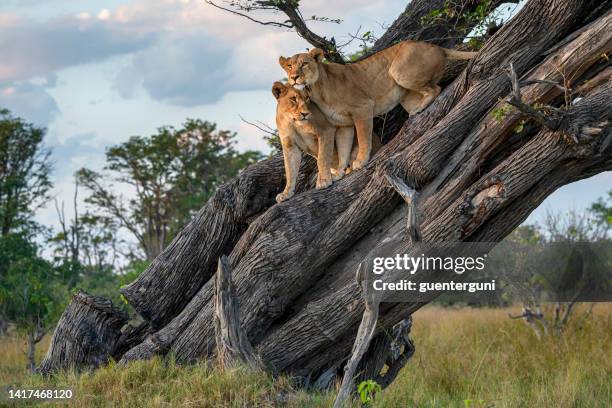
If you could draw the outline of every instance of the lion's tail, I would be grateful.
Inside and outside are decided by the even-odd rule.
[[[465,60],[474,58],[478,53],[476,52],[471,52],[459,51],[451,49],[443,48],[443,50],[445,54],[448,59],[457,60]]]

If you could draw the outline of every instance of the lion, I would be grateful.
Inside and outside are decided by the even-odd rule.
[[[400,103],[410,115],[417,114],[427,107],[439,94],[441,89],[438,83],[442,77],[447,60],[452,59],[469,59],[475,56],[476,52],[464,52],[447,49],[426,42],[404,41],[357,62],[349,64],[323,63],[324,53],[321,49],[315,48],[306,53],[300,53],[288,58],[280,56],[279,63],[286,72],[290,86],[307,87],[311,99],[325,115],[330,123],[335,126],[355,126],[359,150],[356,159],[352,164],[353,171],[363,167],[369,160],[371,154],[373,121],[374,117],[387,112]]]
[[[277,202],[285,201],[294,195],[295,187],[301,161],[302,151],[314,157],[317,161],[318,174],[316,184],[317,190],[327,187],[344,176],[346,172],[350,171],[349,162],[357,156],[357,147],[354,143],[355,134],[353,126],[332,126],[316,105],[312,104],[307,93],[280,82],[274,82],[272,92],[277,101],[276,122],[282,146],[286,177],[286,186],[283,192],[276,196]],[[374,135],[373,154],[381,147],[378,136]]]

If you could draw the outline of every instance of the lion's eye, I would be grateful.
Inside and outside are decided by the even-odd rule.
[[[297,103],[297,99],[295,97],[291,97],[290,100],[291,102],[296,103]]]

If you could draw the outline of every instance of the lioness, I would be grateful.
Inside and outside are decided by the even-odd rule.
[[[349,64],[323,63],[324,53],[318,48],[286,58],[281,56],[278,61],[288,76],[289,84],[308,87],[311,99],[321,110],[334,126],[355,126],[359,148],[357,157],[352,166],[355,171],[364,166],[370,158],[372,142],[373,117],[387,112],[399,103],[412,115],[418,113],[430,104],[442,89],[436,84],[441,80],[447,59],[470,59],[477,53],[456,51],[423,42],[404,41],[355,63]]]
[[[357,147],[354,143],[354,126],[336,127],[329,123],[325,116],[316,106],[310,102],[307,94],[281,82],[274,82],[272,92],[277,101],[276,121],[283,151],[286,179],[286,186],[283,192],[277,195],[276,202],[282,202],[293,196],[301,160],[302,151],[316,158],[318,170],[316,188],[324,188],[343,177],[351,159],[355,159],[357,152]],[[377,136],[375,134],[373,146],[373,153],[381,146]]]

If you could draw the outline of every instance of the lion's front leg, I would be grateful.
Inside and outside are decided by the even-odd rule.
[[[288,199],[294,195],[297,178],[301,162],[301,150],[291,141],[289,137],[281,137],[281,143],[283,152],[286,181],[286,186],[283,192],[282,192],[276,196],[276,201],[279,203]]]
[[[370,158],[372,143],[373,119],[373,115],[366,119],[355,119],[355,127],[357,134],[358,148],[359,148],[356,160],[352,164],[352,170],[357,170],[365,166]]]
[[[351,157],[351,152],[353,147],[354,135],[355,135],[353,126],[348,126],[346,127],[338,127],[336,130],[335,139],[335,143],[338,160],[337,167],[333,176],[334,181],[341,179],[346,173]]]
[[[323,131],[319,134],[319,142],[317,158],[318,176],[317,175],[316,188],[319,189],[326,188],[332,184],[331,163],[333,155],[335,131],[335,127],[331,129]]]

